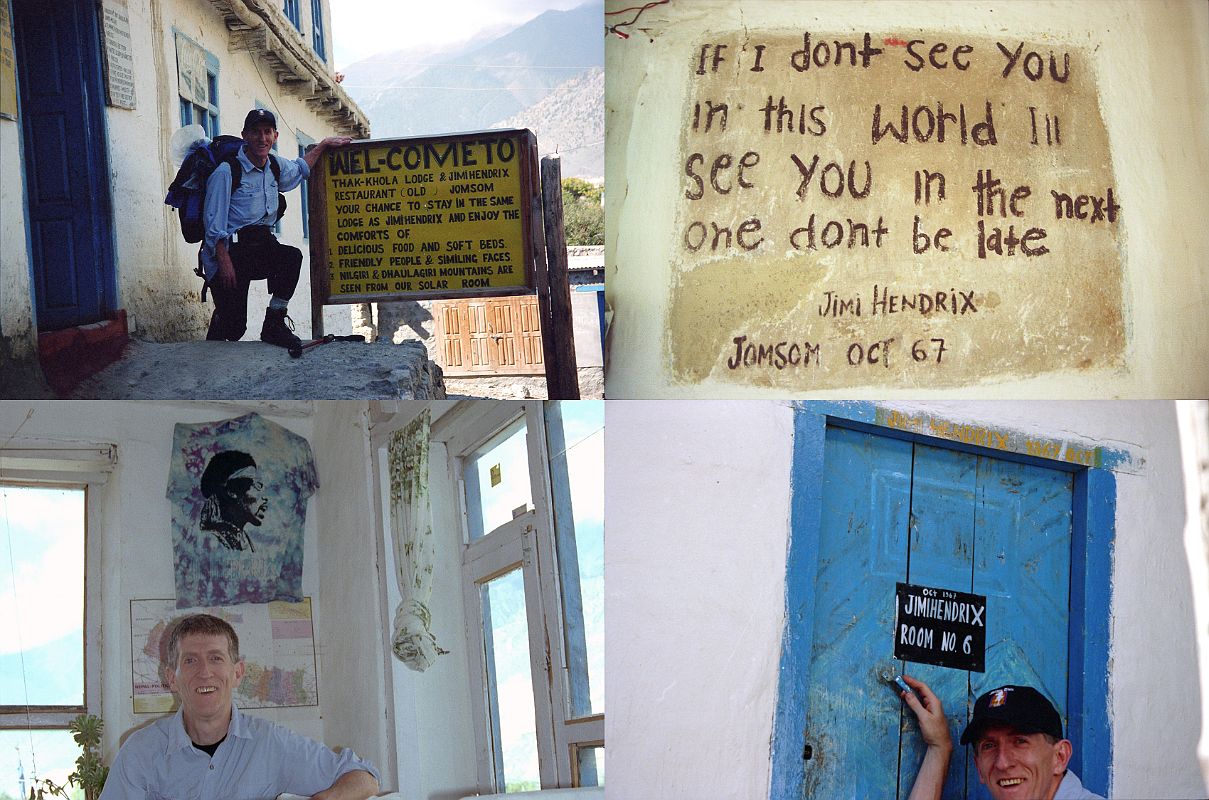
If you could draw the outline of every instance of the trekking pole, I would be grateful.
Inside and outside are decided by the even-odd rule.
[[[289,353],[292,358],[300,358],[304,350],[310,349],[316,347],[335,341],[365,342],[364,336],[355,334],[342,336],[328,334],[296,347],[290,348]]]

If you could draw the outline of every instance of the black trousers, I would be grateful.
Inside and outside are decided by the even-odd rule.
[[[269,294],[286,300],[291,299],[299,279],[303,253],[297,248],[282,244],[272,235],[271,228],[258,228],[253,229],[245,228],[238,235],[238,241],[231,244],[228,251],[236,274],[236,285],[232,288],[224,288],[215,280],[209,287],[215,306],[207,336],[208,340],[238,340],[244,335],[247,325],[247,301],[250,282],[254,280],[266,280]]]

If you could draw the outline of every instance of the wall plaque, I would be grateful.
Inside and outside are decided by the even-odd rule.
[[[671,370],[678,381],[719,380],[798,391],[855,386],[945,387],[1042,373],[1119,367],[1125,350],[1120,222],[1128,210],[1113,181],[1109,145],[1089,53],[1062,44],[944,34],[847,33],[802,30],[722,35],[697,43],[682,61],[690,82],[677,167],[679,178],[668,343]]]
[[[977,672],[985,672],[986,626],[987,597],[943,589],[897,583],[894,634],[894,658]]]
[[[103,48],[107,101],[110,106],[131,109],[136,107],[135,98],[134,73],[130,23],[126,0],[103,0],[101,7],[103,36]]]
[[[17,119],[17,96],[15,72],[15,52],[11,17],[7,0],[0,0],[0,118]]]

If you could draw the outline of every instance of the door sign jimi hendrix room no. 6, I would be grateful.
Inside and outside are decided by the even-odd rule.
[[[221,422],[176,425],[167,495],[171,503],[177,608],[301,600],[304,530],[307,500],[319,485],[309,443],[302,437],[254,413]]]

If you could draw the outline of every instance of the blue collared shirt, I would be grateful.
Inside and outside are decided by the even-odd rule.
[[[212,279],[218,267],[214,248],[219,241],[226,240],[230,245],[230,237],[241,228],[250,225],[271,225],[275,223],[278,206],[278,193],[292,190],[309,177],[310,170],[304,159],[289,160],[270,154],[269,158],[277,158],[280,165],[281,179],[279,186],[268,163],[262,168],[254,167],[241,146],[237,156],[243,171],[240,184],[232,195],[231,188],[232,178],[230,166],[225,162],[217,166],[207,182],[204,210],[205,237],[201,257],[207,280]]]
[[[284,791],[309,797],[330,787],[339,777],[351,771],[364,770],[380,781],[378,771],[348,748],[338,754],[319,743],[266,720],[244,715],[234,705],[228,733],[212,757],[194,747],[183,725],[182,710],[131,734],[116,756],[99,800],[271,800]]]
[[[1095,794],[1083,787],[1079,778],[1072,772],[1068,770],[1065,774],[1055,795],[1054,800],[1105,800],[1102,796]]]

